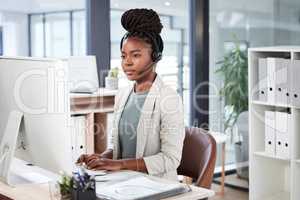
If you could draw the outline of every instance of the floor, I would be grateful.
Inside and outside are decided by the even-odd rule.
[[[250,188],[249,187],[248,181],[244,179],[238,178],[236,174],[232,174],[230,175],[226,175],[225,184],[230,186],[241,188],[242,190],[246,191]],[[221,177],[217,177],[219,178],[214,178],[214,183],[219,183],[220,185],[221,181]]]
[[[224,196],[217,195],[211,198],[208,199],[210,200],[248,200],[248,192],[243,191],[235,189],[229,188],[230,187],[225,187],[225,192]],[[220,186],[213,183],[212,188],[214,191],[218,191]]]

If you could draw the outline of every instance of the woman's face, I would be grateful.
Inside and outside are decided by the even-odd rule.
[[[121,50],[121,54],[122,62],[121,64],[124,72],[129,80],[134,81],[141,80],[154,71],[149,68],[152,68],[153,63],[151,57],[151,51],[152,53],[151,45],[138,38],[134,37],[128,37],[123,43],[122,49]]]

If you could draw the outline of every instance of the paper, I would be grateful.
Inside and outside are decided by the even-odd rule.
[[[97,187],[96,190],[97,196],[101,198],[124,200],[132,200],[137,199],[148,198],[154,195],[157,195],[162,194],[166,195],[166,192],[169,192],[168,196],[169,195],[174,193],[178,194],[179,189],[184,189],[184,188],[181,184],[177,183],[168,183],[168,184],[155,181],[143,176],[139,177],[135,177],[128,180],[109,185],[110,186],[102,187]]]
[[[86,173],[90,174],[88,175],[99,176],[103,176],[107,174],[107,171],[105,170],[91,170],[85,169]]]

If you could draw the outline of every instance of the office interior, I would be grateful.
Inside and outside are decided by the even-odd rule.
[[[181,96],[184,107],[184,121],[186,127],[196,127],[204,129],[216,134],[216,160],[211,190],[216,193],[208,199],[229,199],[233,200],[254,199],[256,190],[251,188],[251,178],[249,174],[249,160],[251,149],[249,142],[251,129],[250,125],[256,126],[254,118],[251,125],[249,120],[249,106],[253,102],[247,97],[253,94],[248,89],[249,70],[251,62],[248,60],[251,56],[262,55],[262,57],[281,57],[287,59],[300,59],[297,46],[300,45],[300,2],[296,0],[230,0],[226,1],[218,0],[102,0],[0,0],[0,55],[8,57],[29,57],[66,59],[71,56],[80,57],[91,55],[95,56],[100,89],[106,87],[105,79],[110,69],[119,68],[118,87],[122,88],[129,84],[126,77],[121,68],[120,41],[125,32],[120,23],[122,13],[131,8],[150,8],[158,12],[164,28],[161,34],[164,44],[163,58],[157,65],[157,72],[162,78],[165,83],[175,90]],[[299,177],[299,161],[295,156],[295,162],[287,163],[287,159],[276,159],[268,162],[279,171],[286,171],[286,173],[279,173],[280,179],[289,182],[285,186],[262,182],[262,190],[280,193],[272,199],[297,199],[300,194],[292,189],[298,183],[291,178],[283,178],[291,174]],[[230,83],[238,87],[239,92],[233,93],[234,97],[222,96],[226,82],[220,69],[230,54],[234,49],[236,54],[240,53],[241,65],[245,66],[240,77],[233,78]],[[283,103],[277,106],[263,104],[258,106],[254,100],[252,110],[258,108],[261,113],[263,106],[270,106],[270,110],[277,112],[297,113],[297,106],[287,106],[287,112]],[[108,146],[111,138],[109,134],[113,121],[113,112],[109,111],[105,120],[107,133],[104,143]],[[238,105],[241,110],[236,117],[232,117],[235,113],[230,101],[234,102],[239,101]],[[274,159],[264,155],[253,160]],[[266,200],[268,192],[260,191],[263,195],[259,197]],[[259,50],[259,47],[273,47],[277,50],[267,49]],[[272,179],[272,174],[266,172],[266,178]],[[267,168],[269,166],[261,164],[257,167]],[[261,125],[258,121],[259,126],[252,129],[261,129]],[[263,54],[263,52],[280,52],[284,53],[269,53]],[[264,176],[264,170],[260,170],[260,175]],[[237,66],[233,59],[232,66]],[[96,116],[100,121],[103,116]],[[248,52],[251,47],[253,55]],[[293,148],[298,149],[296,143]],[[278,190],[285,190],[281,194]],[[293,120],[298,119],[296,114]],[[291,51],[291,56],[287,55]]]

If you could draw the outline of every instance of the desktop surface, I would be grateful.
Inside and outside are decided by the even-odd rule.
[[[10,186],[0,181],[0,193],[13,199],[24,200],[28,200],[53,199],[54,196],[57,195],[57,189],[55,186],[59,176],[48,171],[35,166],[31,168],[33,173],[38,173],[44,176],[51,178],[52,180],[48,182],[43,183],[23,184],[17,185],[14,187]],[[118,172],[110,172],[106,174],[102,172],[98,173],[103,175],[97,176],[96,180],[97,182],[96,189],[112,183],[112,182],[116,183],[122,180],[126,180],[141,174],[142,173],[131,171],[122,171]],[[175,199],[180,200],[187,199],[185,200],[201,199],[213,196],[214,192],[211,190],[206,189],[194,186],[189,186],[193,191],[189,192],[166,198],[166,199],[170,200]],[[152,180],[162,183],[171,183],[169,180],[167,180],[143,174],[146,177]],[[22,161],[18,161],[14,163],[22,166]],[[94,173],[97,175],[97,172]],[[176,183],[178,182],[171,182]]]

